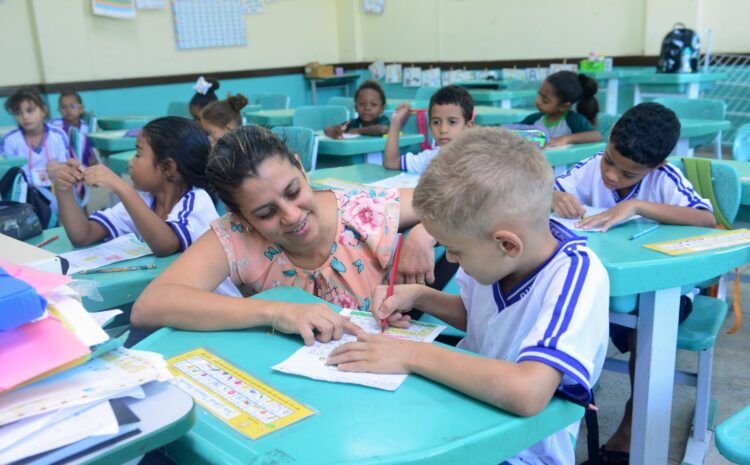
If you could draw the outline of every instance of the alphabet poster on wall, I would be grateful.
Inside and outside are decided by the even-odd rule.
[[[247,42],[242,0],[172,0],[177,47],[181,49],[238,46],[246,45]]]
[[[403,87],[420,87],[422,82],[422,69],[419,67],[410,66],[412,67],[403,67]]]
[[[92,0],[92,10],[93,14],[103,16],[118,18],[135,18],[135,8],[133,0]]]

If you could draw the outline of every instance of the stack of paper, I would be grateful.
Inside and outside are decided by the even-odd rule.
[[[37,319],[0,333],[0,459],[0,463],[20,461],[43,464],[65,461],[138,433],[138,420],[123,402],[112,400],[124,397],[144,398],[141,385],[154,381],[162,381],[172,378],[161,355],[121,348],[122,340],[111,340],[100,325],[107,322],[108,318],[94,319],[82,306],[78,296],[67,284],[71,278],[0,262],[1,266],[11,275],[30,284],[47,302],[46,312]]]

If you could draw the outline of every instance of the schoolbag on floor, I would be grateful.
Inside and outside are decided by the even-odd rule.
[[[38,219],[43,229],[45,229],[56,224],[56,214],[51,206],[51,201],[38,189],[27,181],[25,174],[19,167],[13,167],[7,171],[0,181],[0,198],[7,200],[29,204],[32,208]]]
[[[700,56],[700,36],[694,31],[685,27],[683,23],[677,23],[669,33],[663,38],[659,60],[657,67],[657,71],[661,73],[698,72],[698,68]],[[686,69],[682,69],[684,65]]]

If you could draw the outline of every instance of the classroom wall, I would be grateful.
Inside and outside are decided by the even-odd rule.
[[[15,71],[0,74],[0,87],[31,82],[53,83],[211,72],[298,66],[313,59],[323,62],[339,62],[336,0],[286,0],[265,4],[265,14],[246,17],[248,45],[239,47],[176,50],[172,10],[138,10],[134,20],[108,18],[91,15],[91,0],[4,0],[0,5],[0,26],[0,34],[15,39],[2,41],[0,52],[5,52],[21,41],[25,49],[31,47],[20,38],[33,38],[32,28],[36,27],[41,55],[42,73],[32,74],[33,64],[25,59],[28,50],[11,55]],[[27,2],[29,12],[24,11]]]
[[[31,18],[31,3],[20,0],[7,0],[0,2],[0,54],[3,63],[0,74],[0,85],[42,82],[43,78],[40,67],[39,57],[37,53],[37,44],[35,28]]]
[[[750,49],[750,27],[748,27],[748,21],[750,17],[750,5],[747,0],[704,0],[702,7],[702,19],[701,24],[702,28],[711,27],[713,31],[712,53],[733,52],[747,53]]]

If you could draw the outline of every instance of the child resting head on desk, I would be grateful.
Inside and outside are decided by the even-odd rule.
[[[224,135],[213,148],[206,171],[210,182],[230,212],[211,224],[211,229],[145,289],[134,305],[130,321],[140,327],[168,326],[191,330],[218,330],[267,326],[283,332],[300,334],[306,344],[340,338],[343,330],[355,332],[359,329],[324,304],[297,304],[220,296],[209,292],[229,276],[245,297],[279,285],[298,287],[338,306],[368,310],[373,287],[384,282],[391,267],[398,230],[416,225],[417,219],[411,206],[412,189],[380,190],[369,188],[347,191],[311,190],[298,156],[290,153],[284,142],[268,130],[258,126],[245,126]],[[433,244],[418,244],[431,254]]]
[[[594,128],[599,110],[599,105],[595,95],[598,89],[595,80],[583,74],[579,74],[569,71],[560,71],[547,77],[540,87],[535,104],[539,111],[528,116],[520,123],[545,127],[550,136],[549,146],[601,141],[602,137],[601,133]],[[572,106],[577,103],[576,111],[572,111]]]
[[[384,158],[384,164],[385,168],[405,171],[418,174],[423,172],[431,160],[438,154],[440,147],[444,146],[459,135],[462,131],[473,126],[474,100],[465,88],[459,86],[451,85],[440,88],[431,98],[429,104],[429,125],[436,147],[424,150],[417,154],[409,153],[401,155],[399,147],[399,133],[410,113],[409,103],[403,103],[397,107],[392,116]]]
[[[381,136],[388,132],[390,122],[387,116],[382,114],[385,108],[386,98],[384,91],[378,82],[373,80],[366,80],[357,89],[354,97],[355,103],[355,107],[358,117],[346,122],[329,126],[324,129],[324,133],[329,137],[336,139],[342,138],[344,133],[377,136]]]
[[[75,160],[70,160],[58,170],[55,183],[55,193],[58,200],[60,220],[73,246],[83,246],[133,232],[145,241],[157,256],[166,256],[185,249],[207,229],[210,222],[219,217],[212,198],[207,191],[207,181],[204,173],[210,145],[204,130],[195,122],[181,117],[162,117],[149,122],[138,135],[136,143],[136,154],[128,163],[132,186],[106,166],[100,165],[84,168]],[[73,197],[73,186],[80,183],[102,187],[118,196],[121,202],[112,207],[86,216]]]
[[[635,214],[663,223],[713,227],[716,223],[711,202],[699,196],[681,171],[667,162],[667,158],[676,145],[680,131],[680,122],[673,111],[657,103],[650,102],[640,104],[628,110],[613,127],[609,142],[604,151],[578,164],[556,179],[553,206],[558,215],[571,218],[579,217],[586,212],[583,205],[610,208],[599,214],[583,219],[578,223],[583,227],[602,227],[602,231]],[[629,457],[632,417],[632,394],[626,405],[625,412],[616,432],[599,451],[601,463],[628,463]],[[631,387],[635,361],[636,331],[614,323],[609,330],[614,344],[621,352],[630,352]],[[684,321],[692,308],[690,298],[682,296],[679,321]]]
[[[243,122],[243,118],[241,111],[248,103],[248,98],[241,94],[229,95],[226,100],[222,100],[211,103],[204,107],[201,113],[200,123],[207,133],[212,145],[219,139],[228,132],[242,126]]]
[[[543,410],[557,390],[582,403],[591,402],[591,389],[598,379],[607,350],[609,283],[606,270],[584,239],[549,220],[553,179],[549,164],[536,146],[506,129],[484,127],[468,130],[444,148],[423,173],[414,194],[413,204],[427,230],[445,247],[447,259],[460,264],[458,279],[461,295],[451,295],[421,285],[399,285],[388,299],[384,285],[379,287],[373,297],[372,313],[398,327],[409,323],[404,313],[415,307],[467,332],[458,346],[483,357],[461,353],[432,344],[417,343],[381,335],[360,334],[357,341],[340,346],[332,352],[327,362],[341,370],[420,374],[476,398],[519,415],[532,416]],[[577,422],[539,442],[507,462],[574,465],[574,448],[569,436],[578,434]]]

